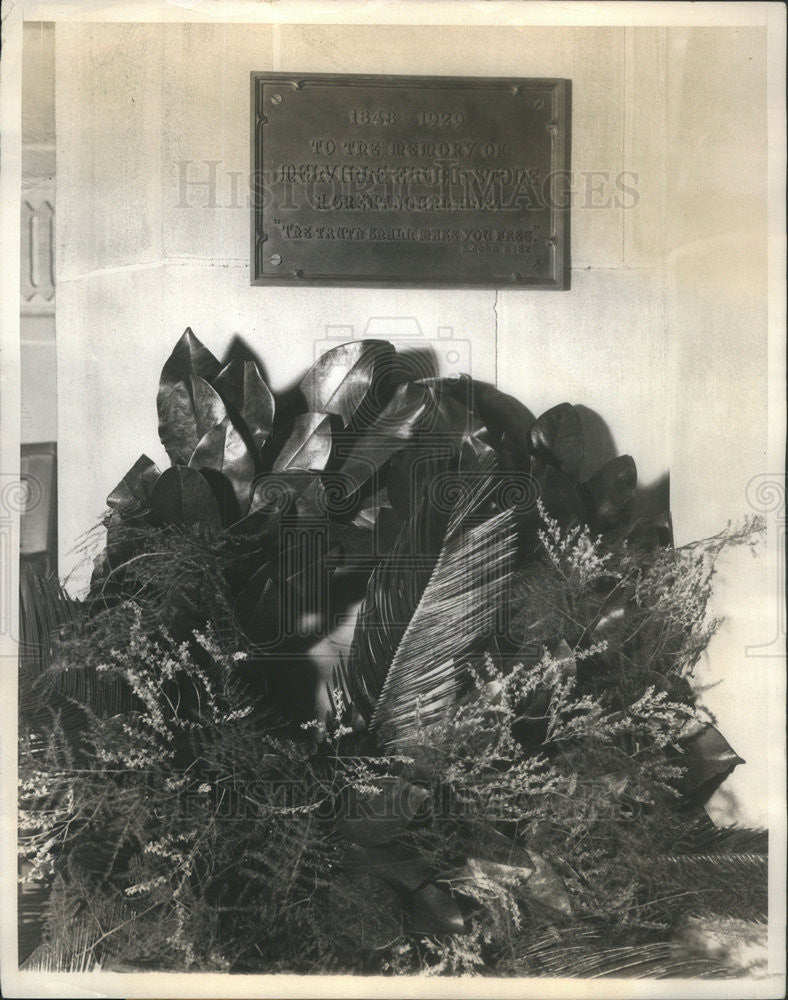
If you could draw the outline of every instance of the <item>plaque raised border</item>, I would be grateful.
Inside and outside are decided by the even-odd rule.
[[[560,79],[318,74],[252,72],[252,243],[251,280],[253,285],[334,285],[545,289],[568,290],[570,271],[570,179],[571,81]]]

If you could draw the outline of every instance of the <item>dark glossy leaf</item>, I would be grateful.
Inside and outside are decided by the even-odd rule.
[[[440,391],[449,394],[467,410],[472,410],[480,422],[486,429],[496,449],[505,441],[525,459],[530,447],[529,431],[534,423],[534,417],[527,408],[514,397],[502,392],[494,385],[462,375],[455,378],[422,380],[424,384],[432,384]]]
[[[320,470],[324,469],[331,455],[332,439],[330,418],[327,413],[311,412],[298,415],[294,418],[289,435],[282,446],[273,465],[273,472],[281,472],[287,470]]]
[[[661,546],[659,531],[653,520],[642,517],[635,520],[633,524],[619,530],[624,532],[626,541],[630,548],[646,553],[652,552]]]
[[[349,840],[364,847],[387,844],[406,828],[416,815],[426,804],[429,798],[429,791],[399,778],[386,777],[374,780],[377,791],[370,794],[364,794],[351,787],[343,795],[338,806],[337,829]]]
[[[426,387],[411,383],[405,383],[398,388],[388,404],[354,447],[343,465],[341,470],[348,484],[348,493],[354,494],[367,484],[389,459],[421,430],[428,429],[434,396]]]
[[[460,453],[454,442],[446,441],[428,449],[417,447],[406,447],[394,454],[391,460],[386,479],[388,496],[392,507],[403,521],[409,521],[418,508],[427,490],[432,486],[437,486],[440,481],[438,477],[458,469]]]
[[[734,751],[716,727],[710,724],[694,723],[688,727],[689,732],[680,739],[681,752],[678,758],[678,763],[687,770],[678,784],[679,789],[694,800],[703,804],[728,775],[740,764],[745,763]]]
[[[571,480],[577,481],[581,472],[584,456],[584,442],[581,421],[575,407],[568,403],[561,403],[542,414],[531,428],[529,436],[530,450],[541,462],[556,466]]]
[[[275,403],[273,395],[262,377],[256,364],[252,361],[243,361],[236,359],[225,366],[213,380],[212,385],[222,398],[233,416],[237,415],[241,417],[259,454],[259,452],[272,433],[275,410]]]
[[[605,464],[583,484],[582,491],[588,505],[590,521],[594,530],[601,531],[618,526],[627,520],[637,485],[637,472],[635,463],[630,455],[622,455]]]
[[[269,528],[279,523],[283,514],[291,511],[295,501],[315,483],[316,477],[314,473],[299,469],[293,469],[264,475],[254,481],[249,511],[249,527],[267,534]]]
[[[160,383],[166,385],[172,385],[180,381],[185,381],[193,375],[204,379],[209,382],[218,375],[221,369],[221,364],[193,333],[188,326],[176,344],[170,356],[162,369]]]
[[[465,923],[462,913],[450,894],[433,885],[429,884],[408,896],[407,930],[412,933],[433,935],[446,934],[462,934],[465,930]]]
[[[660,514],[653,517],[652,520],[656,529],[660,546],[665,547],[672,547],[674,544],[674,535],[671,514],[668,509]]]
[[[613,636],[619,635],[619,641],[624,638],[620,631],[627,628],[627,614],[629,610],[630,595],[626,592],[618,591],[604,601],[593,630],[595,642],[605,638],[610,645],[615,641]]]
[[[147,507],[152,489],[161,472],[152,460],[146,455],[142,455],[108,496],[107,505],[114,510],[125,510],[136,507]]]
[[[381,846],[363,847],[355,844],[349,849],[342,861],[342,868],[350,872],[362,872],[376,876],[400,892],[411,892],[417,890],[428,881],[432,873],[431,866],[420,853],[412,851],[400,844],[392,843]]]
[[[222,523],[216,499],[204,477],[195,469],[186,466],[176,465],[162,473],[151,492],[150,503],[152,520],[159,524],[202,524],[211,528],[220,529]]]
[[[271,561],[263,565],[252,575],[247,584],[240,592],[235,601],[233,611],[249,637],[262,645],[279,633],[281,617],[281,592],[276,579],[276,568]]]
[[[529,431],[534,422],[531,412],[516,398],[501,391],[490,384],[473,379],[473,397],[477,414],[496,439],[503,443],[508,441],[511,445],[524,454],[528,452],[530,441]]]
[[[463,463],[477,461],[492,451],[492,444],[498,440],[495,433],[485,424],[476,407],[474,392],[477,383],[464,376],[450,379],[422,379],[417,383],[429,389],[433,404],[428,430],[436,435],[434,440],[426,439],[437,454],[445,455],[447,443],[452,449],[457,444],[463,456]]]
[[[186,382],[179,382],[171,387],[160,390],[158,399],[159,407],[159,432],[160,438],[173,464],[187,464],[197,444],[208,431],[226,418],[226,409],[219,395],[204,379],[193,376]]]
[[[357,566],[359,570],[365,567],[368,577],[370,561],[379,558],[387,553],[395,543],[403,524],[389,506],[360,510],[351,523],[331,522],[329,526],[330,547],[342,555],[344,567],[349,568]]]
[[[240,514],[244,515],[248,511],[255,469],[254,459],[241,435],[228,417],[205,434],[196,447],[189,461],[189,466],[204,472],[209,470],[224,476],[231,488],[237,502]]]
[[[537,487],[543,504],[548,514],[557,520],[564,527],[584,521],[584,512],[581,500],[577,490],[568,477],[555,467],[547,465],[537,478]]]
[[[563,880],[547,861],[535,852],[529,850],[525,852],[533,867],[533,872],[524,885],[524,894],[528,900],[548,909],[561,916],[571,916],[572,910],[570,899]]]
[[[485,858],[469,858],[461,873],[461,877],[473,880],[479,879],[490,880],[509,890],[517,898],[525,902],[534,903],[562,916],[570,916],[572,911],[569,896],[563,881],[548,862],[537,853],[512,846],[506,855],[506,863]]]
[[[376,385],[381,376],[385,374],[386,362],[395,356],[395,349],[389,342],[378,340],[360,340],[340,345],[326,352],[310,370],[301,382],[300,388],[310,410],[317,412],[338,414],[347,428],[360,409],[375,411],[379,409],[374,398]],[[364,414],[367,420],[372,416],[371,412]]]
[[[391,945],[401,936],[403,928],[402,908],[396,892],[380,878],[364,872],[351,874],[340,874],[332,881],[329,893],[329,903],[333,921],[331,930],[335,935],[348,937],[361,949],[379,950]]]
[[[577,667],[575,655],[565,639],[562,638],[557,641],[550,642],[547,646],[547,651],[552,659],[557,665],[561,681],[576,677],[577,673]]]
[[[194,448],[203,435],[226,416],[224,403],[208,382],[219,373],[221,365],[187,327],[162,370],[157,400],[160,438],[173,464],[187,464]]]
[[[518,713],[511,725],[512,735],[523,747],[535,747],[544,743],[548,733],[548,713],[554,690],[553,686],[541,685],[529,694],[517,708]],[[544,649],[556,663],[559,681],[564,682],[577,676],[577,666],[575,656],[564,638],[546,643]]]

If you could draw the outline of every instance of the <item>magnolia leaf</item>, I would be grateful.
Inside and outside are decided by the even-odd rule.
[[[623,455],[611,460],[604,465],[583,484],[582,491],[586,498],[590,511],[592,527],[599,531],[614,528],[628,519],[629,509],[635,494],[637,482],[637,472],[635,463],[631,456]]]
[[[460,872],[460,877],[476,880],[488,880],[496,883],[508,890],[518,899],[527,903],[535,903],[562,916],[571,915],[572,910],[569,896],[563,881],[547,861],[535,852],[528,850],[512,849],[509,853],[509,863],[503,863],[481,858],[468,858],[465,866]]]
[[[282,446],[273,465],[273,472],[281,472],[287,470],[323,470],[330,459],[332,443],[331,424],[329,414],[322,412],[310,412],[296,416],[293,421],[289,435]]]
[[[332,932],[338,935],[346,936],[363,949],[379,950],[391,945],[401,936],[403,928],[402,908],[396,892],[380,878],[365,872],[357,872],[352,874],[340,874],[331,883],[329,894],[330,911],[333,919]]]
[[[503,443],[507,443],[523,455],[527,454],[530,444],[529,429],[533,424],[533,416],[527,408],[514,397],[502,392],[493,385],[473,379],[473,396],[476,412],[482,421],[489,429],[494,438]]]
[[[170,356],[162,369],[160,384],[172,385],[180,381],[185,381],[194,374],[208,381],[213,380],[221,370],[221,364],[193,333],[188,326],[176,344]]]
[[[339,345],[323,354],[302,380],[300,388],[310,410],[323,413],[332,413],[341,416],[345,428],[349,425],[366,400],[368,404],[364,409],[372,409],[375,403],[374,396],[375,385],[386,368],[386,361],[395,357],[396,351],[389,342],[378,340],[361,340]],[[367,421],[373,414],[365,414]]]
[[[462,934],[465,930],[465,921],[459,908],[450,895],[430,883],[410,895],[406,925],[409,932],[417,934]]]
[[[267,474],[255,480],[249,510],[250,514],[265,514],[278,522],[282,515],[291,510],[294,501],[315,482],[315,474],[301,469],[292,469],[277,473]],[[258,519],[260,526],[264,523]]]
[[[157,400],[159,420],[159,436],[173,464],[187,464],[192,452],[203,435],[226,416],[225,407],[220,397],[208,382],[219,373],[221,366],[216,359],[187,328],[162,369]]]
[[[547,650],[551,658],[557,665],[561,681],[576,677],[577,672],[576,659],[566,639],[562,638],[556,642],[547,643]]]
[[[568,403],[561,403],[546,411],[531,427],[529,438],[531,452],[543,462],[556,466],[571,480],[575,481],[579,478],[584,458],[584,443],[582,427],[579,415],[575,407]]]
[[[593,630],[595,641],[604,639],[610,642],[617,631],[626,626],[627,613],[630,606],[630,595],[625,592],[616,592],[604,601],[597,620]]]
[[[469,857],[460,876],[466,876],[475,879],[489,879],[509,889],[514,889],[534,874],[534,865],[524,866],[516,866],[477,858]]]
[[[276,568],[271,561],[262,565],[252,576],[236,598],[233,609],[234,613],[245,629],[250,638],[255,641],[261,641],[277,635],[281,628],[281,591],[275,578]]]
[[[452,378],[421,380],[423,384],[433,384],[439,391],[449,394],[467,411],[472,411],[484,427],[497,450],[504,442],[524,458],[528,454],[530,445],[529,430],[534,423],[534,418],[528,409],[514,397],[502,392],[492,384],[473,379],[466,375]]]
[[[666,510],[651,518],[657,532],[660,546],[665,547],[672,547],[674,544],[674,538],[672,520],[670,510]]]
[[[114,510],[120,510],[138,506],[145,507],[149,504],[151,492],[155,483],[161,474],[154,462],[148,456],[143,453],[114,489],[107,497],[107,505]]]
[[[445,443],[452,449],[455,445],[455,439],[466,462],[478,461],[491,452],[490,442],[494,437],[473,408],[473,402],[468,403],[464,389],[460,393],[444,391],[443,385],[447,382],[454,386],[461,386],[471,381],[463,376],[458,379],[442,380],[423,379],[420,383],[429,389],[433,405],[430,421],[429,430],[437,435],[436,442],[442,447]],[[438,446],[436,450],[440,453],[447,449]]]
[[[255,469],[254,459],[240,433],[231,422],[229,418],[225,419],[206,433],[197,445],[189,461],[189,466],[204,472],[211,471],[223,476],[230,485],[241,515],[245,514],[249,507],[251,490]]]
[[[362,872],[376,876],[400,892],[411,892],[420,888],[428,881],[432,874],[431,866],[421,854],[396,843],[391,843],[381,846],[371,846],[365,847],[355,844],[349,849],[342,861],[342,868],[350,872]]]
[[[732,772],[736,766],[746,762],[738,756],[715,726],[703,723],[690,723],[685,727],[685,731],[680,740],[681,755],[677,762],[686,769],[678,784],[679,789],[694,800],[704,803],[716,789]]]
[[[427,388],[413,383],[405,383],[396,390],[391,400],[353,448],[340,470],[348,483],[348,493],[354,494],[370,481],[380,468],[420,430],[427,424],[433,397]]]
[[[458,468],[459,454],[452,441],[426,450],[418,447],[406,447],[394,454],[390,463],[386,480],[388,497],[394,510],[402,521],[408,521],[413,516],[429,487],[439,482],[438,477]]]
[[[646,553],[654,551],[661,546],[659,531],[653,521],[647,518],[641,517],[636,520],[629,528],[626,535],[626,540],[630,547]]]
[[[577,490],[568,477],[558,469],[552,466],[546,466],[537,479],[537,485],[542,502],[548,514],[565,527],[583,520],[583,506]]]
[[[188,381],[160,391],[158,399],[159,407],[159,436],[173,464],[187,464],[197,444],[210,429],[226,417],[226,410],[220,397],[205,380],[194,376]]]
[[[526,854],[533,867],[533,872],[524,885],[524,893],[528,900],[546,908],[561,916],[570,916],[572,912],[571,902],[563,880],[547,861],[535,852],[527,850]]]
[[[222,521],[216,499],[205,478],[195,469],[186,466],[176,465],[164,471],[158,479],[151,493],[150,502],[152,521],[161,524],[202,524],[212,528],[221,528]]]
[[[272,433],[275,409],[274,397],[263,379],[257,366],[253,361],[243,361],[236,358],[224,367],[212,382],[213,388],[217,391],[233,414],[241,417],[251,438],[259,452]]]
[[[511,724],[512,735],[523,747],[533,747],[543,744],[548,735],[549,710],[554,690],[553,686],[541,685],[531,692],[518,707],[518,714]],[[556,665],[558,675],[557,680],[560,684],[577,676],[576,659],[566,640],[562,638],[545,644],[545,649]]]
[[[420,810],[424,808],[429,798],[429,791],[399,778],[386,777],[375,780],[375,791],[366,794],[350,786],[342,796],[338,806],[339,812],[336,823],[337,828],[348,840],[365,847],[387,844],[406,828]]]

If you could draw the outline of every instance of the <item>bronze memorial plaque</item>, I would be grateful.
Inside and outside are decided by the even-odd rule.
[[[397,285],[566,289],[569,281],[569,195],[570,81],[564,80],[253,73],[253,284]]]

